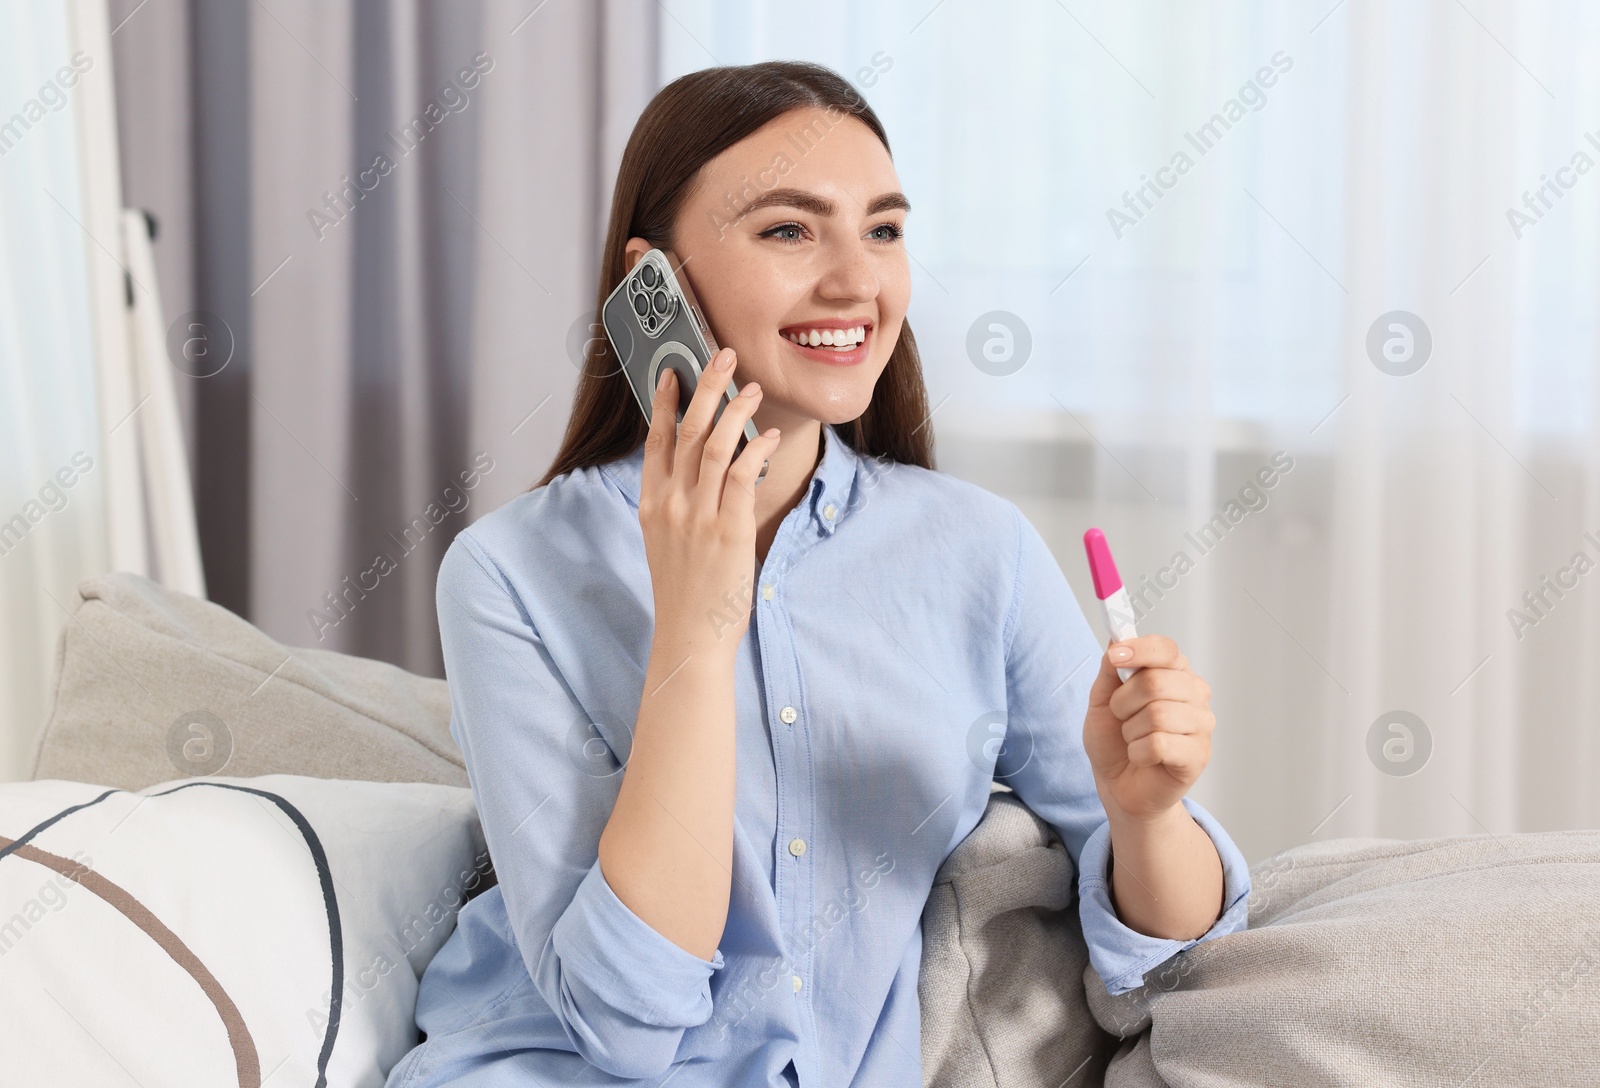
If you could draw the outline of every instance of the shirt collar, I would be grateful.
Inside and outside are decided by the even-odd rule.
[[[837,433],[832,425],[822,424],[823,450],[821,458],[814,470],[804,502],[808,504],[812,519],[824,535],[831,535],[846,515],[860,457]],[[601,470],[614,481],[632,506],[638,507],[642,474],[644,447],[642,442],[628,456],[601,466]]]
[[[846,515],[856,474],[859,456],[837,433],[831,424],[823,424],[823,454],[813,473],[809,493],[813,519],[825,535],[831,535]]]

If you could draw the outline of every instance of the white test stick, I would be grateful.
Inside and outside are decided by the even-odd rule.
[[[1113,642],[1131,639],[1137,636],[1131,601],[1118,573],[1102,531],[1098,528],[1090,528],[1084,535],[1084,542],[1096,595],[1103,607],[1108,631]],[[1117,667],[1117,674],[1122,681],[1127,681],[1136,669]]]

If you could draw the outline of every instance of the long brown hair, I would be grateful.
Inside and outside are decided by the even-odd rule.
[[[625,274],[625,246],[630,237],[642,237],[658,248],[671,249],[676,216],[706,162],[778,117],[798,108],[815,107],[853,116],[868,126],[889,151],[887,136],[876,114],[847,81],[825,66],[799,61],[769,61],[749,65],[715,67],[683,75],[658,92],[637,121],[620,161],[600,268],[595,314]],[[628,455],[646,439],[649,428],[621,369],[609,362],[609,342],[602,334],[589,339],[563,443],[548,471],[530,490],[574,469],[608,462]],[[933,442],[920,359],[909,323],[905,323],[866,411],[857,419],[835,427],[841,438],[860,454],[933,469]]]

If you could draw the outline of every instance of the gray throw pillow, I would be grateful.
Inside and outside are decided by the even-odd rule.
[[[1053,1088],[1097,1085],[1118,1040],[1095,1023],[1081,980],[1092,973],[1078,915],[1074,867],[1069,854],[1050,826],[1008,791],[993,792],[983,818],[940,867],[922,917],[923,945],[918,990],[921,1013],[923,1075],[926,1088]]]
[[[1112,998],[1092,970],[1083,977],[1098,1023],[1126,1040],[1104,1077],[1107,1088],[1364,1085],[1470,1088],[1600,1084],[1600,830],[1409,840],[1346,839],[1300,846],[1254,866],[1249,929],[1195,946],[1148,976],[1143,988]]]
[[[32,779],[53,778],[136,790],[181,776],[295,774],[322,778],[469,785],[462,758],[449,731],[449,698],[444,680],[421,677],[388,664],[324,650],[285,647],[221,606],[169,589],[137,575],[118,572],[81,581],[58,647],[52,706],[38,742]]]

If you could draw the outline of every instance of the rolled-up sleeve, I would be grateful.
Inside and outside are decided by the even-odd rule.
[[[996,761],[995,777],[1057,831],[1077,867],[1080,919],[1092,966],[1113,995],[1143,986],[1147,973],[1194,944],[1246,928],[1250,882],[1248,865],[1222,826],[1196,802],[1186,797],[1182,803],[1216,845],[1224,873],[1223,909],[1214,925],[1200,938],[1184,941],[1152,937],[1129,928],[1116,916],[1108,887],[1110,831],[1082,738],[1082,728],[1102,649],[1055,558],[1034,526],[1016,510],[1018,567],[1007,622],[1007,718],[1005,742]]]
[[[435,595],[452,708],[451,732],[462,752],[513,934],[533,983],[558,1017],[574,1052],[613,1076],[639,1078],[657,1075],[670,1067],[685,1029],[705,1022],[711,1015],[710,976],[724,965],[720,949],[709,962],[682,948],[637,916],[610,888],[598,863],[598,840],[616,800],[631,734],[598,725],[575,699],[511,582],[467,530],[457,535],[441,563]]]
[[[1181,940],[1156,938],[1128,928],[1116,914],[1109,892],[1110,824],[1103,822],[1088,838],[1079,861],[1079,915],[1093,965],[1113,996],[1144,986],[1146,973],[1200,942],[1247,928],[1250,877],[1247,863],[1220,823],[1192,799],[1185,797],[1182,803],[1203,830],[1207,831],[1221,858],[1224,878],[1224,909],[1210,929],[1197,939]]]

